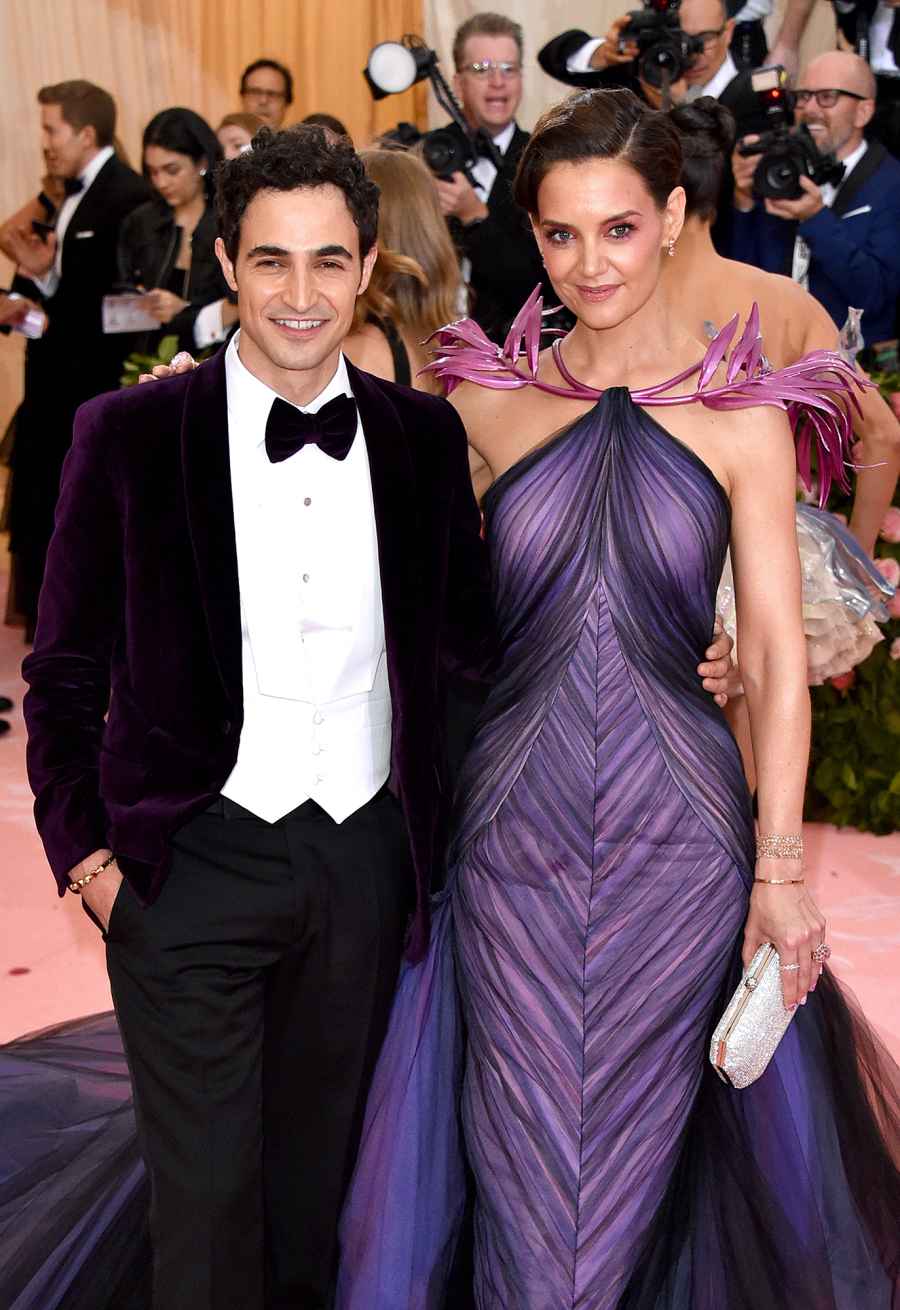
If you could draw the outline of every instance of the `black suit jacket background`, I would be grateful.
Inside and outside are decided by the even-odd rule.
[[[76,208],[66,230],[62,244],[61,277],[56,293],[43,301],[50,323],[44,338],[29,344],[29,362],[41,375],[52,369],[57,379],[65,379],[63,386],[71,403],[71,416],[83,400],[117,386],[122,362],[122,341],[115,336],[103,336],[101,306],[103,297],[110,293],[118,278],[118,250],[121,225],[128,214],[153,195],[148,183],[115,155],[106,162]]]
[[[152,195],[148,183],[114,155],[104,164],[72,214],[62,242],[61,278],[55,294],[44,299],[30,281],[20,280],[22,292],[42,302],[50,321],[43,338],[29,341],[26,351],[24,398],[16,416],[12,464],[13,474],[9,509],[15,607],[25,615],[27,632],[33,630],[47,544],[51,536],[62,462],[71,443],[74,414],[80,404],[102,392],[117,388],[128,338],[102,333],[101,302],[117,282],[117,254],[120,227],[126,215]]]

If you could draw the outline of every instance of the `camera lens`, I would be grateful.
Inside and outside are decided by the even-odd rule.
[[[678,80],[685,68],[678,45],[668,39],[664,39],[649,47],[640,55],[639,62],[640,77],[651,86],[660,87],[665,75],[670,83]]]
[[[458,139],[450,132],[443,129],[437,129],[426,134],[423,140],[423,158],[432,172],[439,176],[447,175],[462,170],[466,160]]]
[[[768,194],[773,197],[792,198],[802,192],[799,183],[800,174],[796,161],[789,158],[777,157],[766,161],[765,174],[765,183]]]

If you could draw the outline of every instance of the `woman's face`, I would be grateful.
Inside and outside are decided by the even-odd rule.
[[[196,162],[189,156],[154,145],[146,147],[144,154],[145,171],[152,185],[171,208],[184,206],[197,198],[203,191],[204,182],[201,170],[206,168],[206,159]]]
[[[218,140],[222,147],[225,160],[231,160],[238,157],[251,141],[251,133],[245,128],[235,124],[230,124],[220,128],[217,133]]]
[[[579,320],[592,329],[609,329],[625,321],[646,303],[656,287],[669,240],[677,240],[683,222],[684,192],[679,186],[672,192],[665,208],[660,211],[639,174],[623,160],[596,160],[553,165],[541,183],[538,194],[538,216],[531,219],[546,269],[557,295]]]

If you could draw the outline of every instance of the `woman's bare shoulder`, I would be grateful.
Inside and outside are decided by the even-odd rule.
[[[491,464],[490,453],[501,434],[508,431],[510,422],[522,407],[523,390],[500,390],[470,382],[464,382],[455,388],[450,397],[450,402],[457,411],[465,427],[470,444]]]
[[[395,381],[394,364],[390,346],[384,333],[374,324],[366,323],[353,331],[344,341],[343,351],[346,356],[356,367],[377,377],[389,381]]]
[[[729,268],[729,285],[740,292],[740,297],[746,304],[745,314],[754,301],[759,305],[764,350],[775,368],[779,368],[795,362],[810,350],[837,347],[838,331],[824,307],[807,291],[790,277],[758,269],[736,261],[727,261]]]
[[[735,480],[751,475],[764,485],[767,473],[776,474],[788,465],[795,471],[796,457],[791,426],[786,412],[775,405],[761,404],[728,411],[722,416],[728,421],[720,428],[724,443],[724,453],[729,465],[732,476]]]

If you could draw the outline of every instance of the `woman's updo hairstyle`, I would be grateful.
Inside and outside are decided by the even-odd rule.
[[[671,108],[669,115],[681,139],[683,162],[681,181],[686,193],[686,216],[713,222],[720,203],[727,163],[733,149],[736,132],[734,117],[726,107],[710,96],[704,96],[690,103]]]
[[[593,159],[624,160],[639,174],[658,208],[664,208],[670,194],[680,183],[682,164],[681,140],[668,115],[651,109],[628,89],[577,91],[545,112],[538,121],[520,160],[514,185],[514,195],[518,204],[533,216],[538,213],[538,194],[541,183],[552,168],[560,163],[579,163]]]

